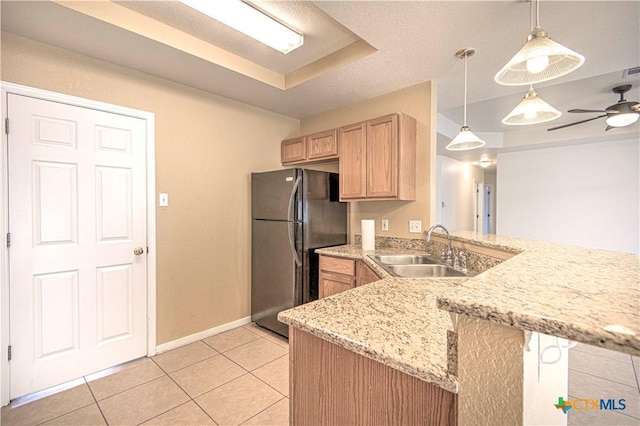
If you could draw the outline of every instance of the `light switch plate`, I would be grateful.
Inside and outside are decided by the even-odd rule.
[[[166,193],[159,193],[159,206],[162,207],[167,207],[168,205],[168,194]]]
[[[421,220],[410,220],[409,223],[409,232],[412,233],[421,233],[422,231],[422,225]]]
[[[389,221],[386,219],[382,219],[381,222],[381,231],[388,231],[389,229]]]

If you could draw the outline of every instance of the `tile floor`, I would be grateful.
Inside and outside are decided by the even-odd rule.
[[[150,358],[144,358],[88,376],[51,391],[21,398],[2,409],[1,425],[131,425],[135,424],[154,425],[288,425],[288,341],[253,325],[246,325]],[[569,354],[569,399],[584,398],[626,398],[627,408],[623,411],[568,411],[568,425],[640,425],[640,358],[579,343]]]
[[[579,343],[575,348],[569,350],[569,383],[568,396],[570,400],[579,398],[596,399],[617,399],[624,398],[626,402],[626,409],[621,411],[601,410],[578,411],[571,409],[567,412],[569,425],[640,425],[640,357],[632,356],[618,352]]]
[[[288,425],[289,406],[288,391],[288,341],[253,325],[245,325],[186,346],[148,358],[139,359],[80,379],[47,392],[21,398],[2,408],[1,425],[139,425]]]

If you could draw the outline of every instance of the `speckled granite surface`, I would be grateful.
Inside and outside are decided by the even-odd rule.
[[[454,357],[448,350],[447,334],[453,327],[448,311],[527,330],[540,332],[640,356],[640,264],[637,256],[512,238],[454,231],[451,238],[520,253],[472,279],[393,279],[366,255],[377,252],[392,253],[419,251],[406,248],[379,248],[373,252],[363,252],[359,246],[351,245],[322,249],[317,252],[333,256],[362,259],[382,277],[380,281],[282,312],[278,316],[281,321],[453,392],[457,392]],[[625,333],[604,330],[611,325],[622,326]]]
[[[457,378],[447,372],[447,331],[452,325],[449,313],[436,308],[436,297],[450,290],[459,280],[424,280],[387,278],[380,281],[369,284],[282,312],[278,316],[279,320],[311,334],[433,384],[454,393],[458,391]]]
[[[500,324],[539,332],[635,355],[640,355],[640,265],[638,257],[634,255],[495,236],[477,236],[473,233],[456,232],[454,238],[470,238],[478,244],[508,248],[521,253],[473,278],[466,281],[438,297],[438,307],[453,312],[487,320]]]

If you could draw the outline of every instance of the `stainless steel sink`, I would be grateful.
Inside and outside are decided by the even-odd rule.
[[[410,265],[388,265],[388,270],[394,275],[398,277],[416,278],[423,277],[429,278],[430,277],[466,277],[466,274],[449,266],[440,264],[412,264]]]
[[[463,272],[426,255],[418,254],[374,254],[367,255],[391,275],[395,277],[410,278],[445,278],[468,277],[478,274],[473,271],[469,271]]]
[[[379,264],[384,265],[402,265],[425,264],[435,264],[439,262],[425,255],[403,254],[377,254],[368,256]]]

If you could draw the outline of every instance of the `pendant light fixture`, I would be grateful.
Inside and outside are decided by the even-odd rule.
[[[531,85],[530,88],[521,101],[506,117],[502,119],[502,123],[508,125],[526,125],[542,123],[551,121],[561,116],[561,112],[556,109],[540,98]]]
[[[459,133],[446,147],[447,150],[458,151],[469,150],[479,148],[485,145],[485,142],[476,136],[467,125],[467,58],[475,54],[475,49],[471,48],[466,48],[456,52],[455,56],[460,59],[464,59],[465,67],[464,76],[464,94],[463,125]]]
[[[585,59],[582,55],[550,39],[547,33],[539,26],[539,0],[531,0],[531,32],[525,44],[495,76],[495,81],[500,84],[509,86],[528,85],[551,80],[572,72],[583,64]],[[532,24],[535,14],[535,26]]]

